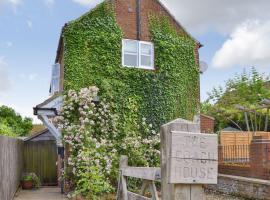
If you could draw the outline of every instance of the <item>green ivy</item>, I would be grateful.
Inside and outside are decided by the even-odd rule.
[[[157,131],[162,124],[179,117],[191,120],[198,111],[199,101],[199,74],[198,67],[195,60],[195,42],[187,36],[176,31],[167,18],[155,16],[149,16],[151,35],[151,39],[155,47],[155,64],[156,70],[153,71],[133,68],[126,68],[121,65],[121,43],[123,36],[122,32],[116,21],[114,11],[107,3],[102,3],[93,10],[80,18],[68,24],[64,31],[64,63],[65,67],[64,76],[64,87],[65,91],[72,89],[78,90],[81,88],[95,85],[100,88],[102,97],[109,98],[114,103],[115,109],[120,117],[122,123],[120,128],[123,132],[130,131],[139,131],[133,122],[140,122],[140,119],[146,118],[148,124],[152,124]]]

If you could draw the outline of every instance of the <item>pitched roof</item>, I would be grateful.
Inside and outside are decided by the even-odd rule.
[[[169,10],[160,0],[156,0],[160,5],[168,14],[178,26],[182,28],[185,33],[199,45],[199,47],[203,47],[203,45],[189,33]],[[63,46],[63,33],[66,26],[74,20],[71,21],[67,23],[62,27],[58,44],[58,46],[55,61],[55,63],[59,62],[59,60]],[[80,17],[78,19],[92,11],[92,10],[96,8],[93,8],[91,9]],[[102,2],[113,2],[110,0],[105,0]],[[99,5],[98,3],[97,7]]]
[[[29,141],[47,132],[48,130],[49,129],[45,129],[32,135],[24,139],[24,142]]]
[[[54,95],[47,99],[43,102],[40,104],[39,104],[35,107],[40,108],[41,108],[54,100],[59,97],[63,95],[60,93],[58,93]]]
[[[203,45],[189,33],[176,18],[169,10],[160,0],[156,0],[161,6],[168,14],[174,21],[175,23],[179,25],[190,38],[192,38],[201,48]]]
[[[32,130],[31,130],[29,135],[32,135],[44,130],[45,128],[46,127],[42,124],[34,124]]]
[[[211,120],[215,121],[215,118],[212,117],[204,114],[199,114],[202,116]]]

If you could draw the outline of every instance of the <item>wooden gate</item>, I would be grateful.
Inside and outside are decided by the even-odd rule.
[[[132,167],[128,166],[128,159],[125,155],[121,157],[120,165],[117,200],[159,200],[159,198],[154,181],[158,181],[161,177],[161,192],[163,200],[205,200],[205,195],[203,185],[206,184],[217,184],[218,158],[218,140],[216,135],[210,134],[201,134],[199,124],[181,119],[177,119],[161,127],[161,168]],[[142,189],[140,194],[136,194],[128,191],[127,181],[128,177],[143,179]],[[153,197],[149,198],[144,196],[147,188]]]
[[[29,141],[25,142],[24,147],[24,172],[29,173],[33,172],[40,178],[42,186],[43,185],[57,185],[57,168],[56,164],[57,160],[57,150],[56,141],[50,140],[46,141]]]

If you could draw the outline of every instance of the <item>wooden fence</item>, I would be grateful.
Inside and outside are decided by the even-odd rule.
[[[13,197],[17,189],[19,184],[22,171],[23,155],[22,156],[23,148],[23,142],[22,140],[0,136],[0,182],[1,180],[0,187],[0,199],[3,200],[9,200],[13,199]]]
[[[232,145],[222,146],[220,145],[218,149],[219,164],[236,164],[247,165],[249,164],[250,154],[250,145]]]
[[[118,187],[117,200],[148,200],[157,200],[159,199],[157,191],[155,184],[155,181],[160,181],[160,176],[161,178],[160,172],[160,168],[156,168],[134,167],[129,167],[128,164],[128,157],[124,156],[121,156],[120,165],[120,171]],[[127,182],[127,178],[129,177],[137,178],[143,180],[143,182],[140,194],[136,194],[132,192],[128,191]],[[144,196],[147,189],[148,187],[152,197],[153,198],[148,198]]]
[[[249,132],[244,132],[222,131],[220,134],[220,145],[224,146],[233,145],[248,145],[251,143],[253,136],[253,135],[260,136],[265,136],[269,138],[270,140],[270,132],[255,132],[257,133]]]

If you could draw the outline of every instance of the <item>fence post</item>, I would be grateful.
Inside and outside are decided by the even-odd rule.
[[[118,186],[117,195],[117,200],[128,200],[127,181],[127,179],[124,175],[123,177],[122,170],[123,168],[128,167],[128,157],[126,156],[121,156],[120,158],[120,162],[119,169],[120,167],[119,176]]]
[[[161,129],[161,175],[162,179],[161,183],[162,189],[162,199],[167,200],[204,200],[205,196],[203,188],[203,185],[178,184],[169,184],[168,178],[169,168],[169,157],[171,152],[169,150],[171,142],[170,139],[170,134],[174,131],[180,131],[198,133],[200,132],[200,125],[198,124],[181,119],[176,120],[162,126]]]

